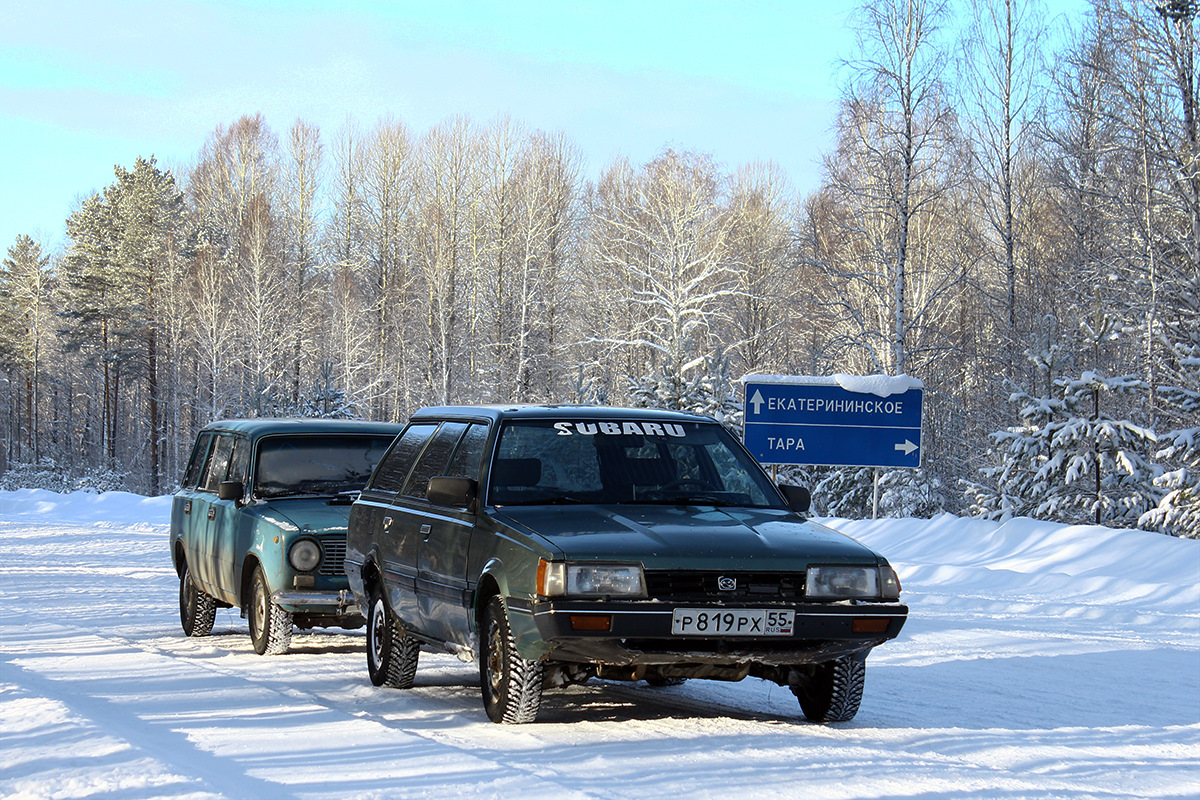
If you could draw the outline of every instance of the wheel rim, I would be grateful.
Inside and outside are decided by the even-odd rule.
[[[382,661],[383,654],[384,616],[383,600],[379,598],[374,603],[371,610],[370,632],[371,636],[370,651],[373,666],[377,668]]]
[[[267,604],[268,600],[263,582],[260,580],[256,580],[254,590],[254,613],[251,620],[252,627],[256,638],[261,637],[263,629],[265,631],[265,622],[267,618]]]
[[[181,607],[187,620],[193,619],[195,615],[196,598],[192,586],[190,578],[190,571],[185,570],[181,584]]]
[[[489,623],[488,635],[489,647],[487,662],[487,674],[488,684],[493,698],[498,697],[501,683],[502,666],[503,662],[502,649],[502,641],[500,633],[500,627],[497,621],[493,619]]]

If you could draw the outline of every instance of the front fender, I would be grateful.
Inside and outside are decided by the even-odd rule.
[[[475,592],[473,617],[476,624],[476,636],[482,627],[483,616],[490,597],[497,594],[503,598],[507,610],[509,626],[514,636],[518,653],[523,659],[540,660],[549,654],[551,647],[542,637],[533,615],[533,596],[526,592],[513,593],[509,575],[503,562],[498,558],[493,558],[485,564]]]

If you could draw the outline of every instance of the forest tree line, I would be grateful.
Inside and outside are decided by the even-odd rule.
[[[1097,0],[1090,14],[1059,30],[1031,0],[879,0],[854,15],[858,49],[845,63],[835,137],[818,190],[800,197],[771,162],[727,168],[715,155],[668,148],[647,164],[615,159],[591,177],[574,142],[503,118],[481,123],[462,115],[420,132],[391,117],[326,133],[300,119],[281,133],[256,114],[216,127],[187,168],[170,171],[149,157],[116,168],[113,184],[81,202],[67,221],[68,243],[53,253],[28,235],[13,241],[0,269],[0,479],[5,487],[84,485],[156,493],[172,490],[198,428],[216,418],[304,414],[400,421],[422,405],[447,403],[604,402],[701,410],[740,426],[740,376],[747,374],[908,374],[926,384],[922,468],[882,475],[884,513],[1021,514],[1200,536],[1200,189],[1194,0]],[[820,511],[849,515],[870,513],[868,470],[792,469],[789,476],[814,486]]]

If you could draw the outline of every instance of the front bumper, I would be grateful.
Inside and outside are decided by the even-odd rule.
[[[605,601],[559,600],[533,603],[527,609],[531,626],[526,649],[555,660],[614,665],[712,664],[733,666],[749,664],[792,665],[822,662],[866,651],[896,637],[907,619],[908,607],[898,603],[843,604],[813,603],[678,601]],[[792,634],[784,636],[685,636],[672,634],[672,619],[675,608],[719,610],[753,609],[792,610],[795,614]],[[600,625],[605,617],[610,621],[606,630],[586,630]],[[510,601],[510,610],[521,612],[520,604]]]
[[[356,615],[360,613],[352,593],[346,589],[336,591],[308,590],[277,590],[272,595],[272,601],[286,610],[339,615]]]

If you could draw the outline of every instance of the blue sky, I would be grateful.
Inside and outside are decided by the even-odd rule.
[[[522,2],[246,0],[239,2],[0,0],[0,253],[24,232],[51,248],[63,242],[65,220],[79,199],[113,182],[113,164],[131,167],[136,157],[154,155],[166,168],[185,169],[216,126],[259,111],[281,136],[297,117],[318,125],[328,143],[349,117],[365,130],[389,114],[419,133],[458,113],[484,123],[503,113],[530,127],[563,132],[583,151],[588,175],[594,175],[619,154],[644,163],[668,145],[711,153],[730,169],[754,160],[774,160],[802,192],[816,187],[838,95],[837,58],[849,55],[854,40],[845,25],[852,2],[667,0]],[[1082,7],[1085,0],[1059,0],[1055,4]]]

